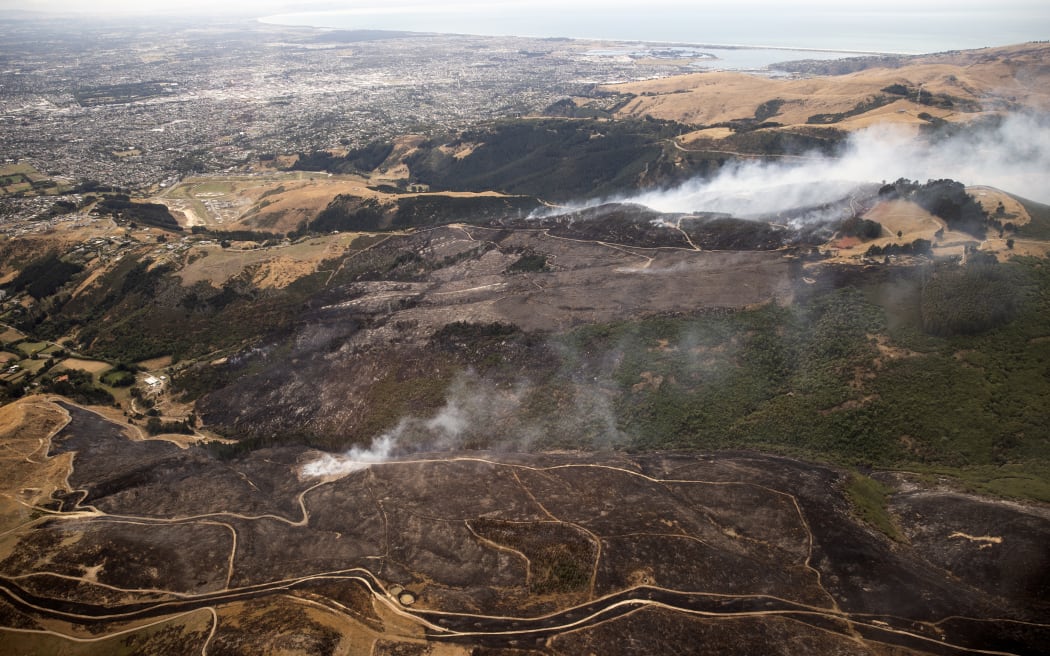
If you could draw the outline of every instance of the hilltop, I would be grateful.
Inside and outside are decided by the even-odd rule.
[[[1050,44],[1036,43],[1015,46],[911,57],[858,59],[841,62],[801,62],[784,68],[808,75],[794,78],[765,77],[731,72],[707,72],[602,87],[602,91],[630,97],[616,112],[616,117],[651,117],[699,126],[765,124],[772,129],[789,131],[824,126],[851,131],[886,121],[916,128],[942,122],[970,122],[983,115],[1027,109],[1050,110],[1050,75],[1044,65],[1050,53]]]

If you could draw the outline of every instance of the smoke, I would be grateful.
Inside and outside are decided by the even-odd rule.
[[[356,446],[342,454],[323,454],[316,459],[303,465],[299,471],[304,478],[339,478],[414,451],[453,450],[460,445],[465,429],[469,426],[470,418],[456,400],[452,399],[435,415],[427,419],[412,417],[402,418],[396,427],[372,440],[371,445],[366,448]]]
[[[338,478],[368,467],[373,464],[388,461],[396,448],[396,439],[391,435],[384,435],[373,440],[372,445],[366,449],[355,447],[342,455],[323,454],[316,459],[302,466],[300,471],[303,478]]]
[[[528,392],[528,386],[523,384],[501,389],[469,372],[457,379],[449,388],[444,405],[434,415],[427,417],[404,416],[394,428],[374,439],[369,447],[354,447],[342,454],[323,454],[299,468],[303,478],[339,478],[374,465],[419,452],[451,451],[467,448],[499,448],[512,443],[512,437],[504,437],[515,433],[511,424]]]
[[[409,457],[413,454],[473,450],[527,452],[539,445],[543,447],[569,446],[608,449],[624,444],[628,438],[618,429],[613,402],[615,384],[611,384],[608,377],[618,364],[621,354],[615,349],[592,365],[598,375],[574,380],[570,392],[565,393],[565,412],[538,411],[530,405],[552,393],[529,382],[497,383],[471,372],[460,375],[448,389],[443,406],[430,416],[408,416],[401,418],[396,426],[372,440],[369,446],[356,446],[341,454],[320,454],[300,466],[299,473],[302,478],[338,479],[374,465]]]
[[[711,179],[690,181],[676,188],[644,193],[624,200],[641,204],[663,212],[724,212],[743,218],[772,214],[792,208],[818,206],[845,198],[860,185],[904,177],[924,182],[930,179],[950,178],[968,185],[988,185],[1043,203],[1050,202],[1050,115],[1011,114],[989,126],[966,126],[947,138],[930,141],[916,136],[913,129],[887,124],[882,124],[852,133],[840,156],[832,157],[813,154],[776,161],[748,161],[729,166]]]

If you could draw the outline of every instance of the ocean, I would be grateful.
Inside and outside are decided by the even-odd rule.
[[[984,9],[929,11],[800,10],[772,9],[758,12],[753,4],[736,9],[652,5],[644,10],[615,4],[600,9],[564,3],[555,10],[544,10],[542,1],[537,5],[433,5],[282,14],[259,19],[268,23],[343,29],[376,29],[439,33],[552,38],[606,39],[615,41],[808,49],[849,53],[863,52],[916,54],[1004,45],[1050,38],[1050,6],[1013,12],[991,3]],[[787,59],[798,59],[797,53]]]

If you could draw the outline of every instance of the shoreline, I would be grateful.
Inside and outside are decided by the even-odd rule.
[[[471,37],[498,38],[515,38],[541,40],[558,40],[578,42],[601,42],[623,44],[639,44],[664,47],[685,47],[727,50],[769,50],[793,52],[830,53],[850,56],[914,56],[932,53],[915,51],[862,49],[805,46],[793,46],[760,44],[696,42],[677,40],[624,39],[609,37],[569,36],[541,36],[533,35],[432,31],[419,31],[410,29],[365,27],[341,27],[304,23],[296,23],[277,20],[283,17],[291,17],[299,14],[276,14],[253,18],[255,22],[264,25],[279,27],[303,28],[321,31],[355,31],[386,32],[419,36]]]

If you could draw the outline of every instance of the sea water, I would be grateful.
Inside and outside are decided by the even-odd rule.
[[[767,6],[765,11],[753,3],[742,2],[738,8],[672,5],[658,0],[647,5],[615,3],[600,8],[593,5],[554,4],[539,0],[531,3],[414,4],[332,11],[283,14],[260,19],[269,23],[344,29],[372,29],[438,33],[555,38],[603,39],[634,42],[747,46],[753,48],[795,48],[842,53],[868,52],[918,54],[1010,44],[1050,38],[1050,3],[1026,3],[1013,0],[981,6],[960,1],[939,11],[921,11],[922,2],[915,2],[917,9],[865,10],[854,5],[844,9],[812,9],[791,10],[788,3]],[[789,53],[781,59],[799,59],[798,53]],[[1011,2],[1026,9],[1011,9]]]

